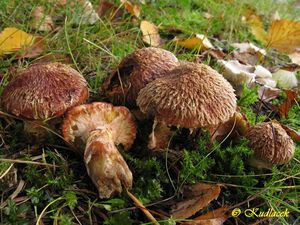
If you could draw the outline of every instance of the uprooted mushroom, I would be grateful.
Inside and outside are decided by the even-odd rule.
[[[250,147],[254,150],[254,154],[249,160],[249,164],[255,167],[260,168],[272,168],[273,165],[278,165],[286,163],[292,159],[295,151],[295,146],[291,138],[278,122],[274,121],[269,122],[264,122],[256,125],[250,128],[246,136],[250,142]]]
[[[193,129],[194,128],[205,128],[217,125],[226,121],[233,116],[236,110],[236,98],[233,87],[219,73],[208,66],[189,62],[181,62],[179,66],[170,71],[168,76],[156,79],[148,84],[139,93],[137,100],[137,104],[142,112],[154,116],[155,119],[152,133],[150,135],[149,147],[155,148],[157,139],[161,134],[156,134],[155,131],[157,123],[174,126]],[[158,146],[162,148],[167,146]]]
[[[167,75],[169,71],[179,65],[179,61],[174,54],[166,50],[159,48],[149,47],[140,49],[139,49],[130,54],[122,60],[116,72],[114,73],[105,80],[102,90],[114,103],[123,104],[130,107],[136,107],[136,99],[140,90],[144,87],[150,82],[160,77]]]
[[[68,111],[62,125],[62,133],[65,140],[70,143],[74,143],[82,152],[88,173],[98,190],[100,198],[108,198],[117,193],[122,192],[122,184],[126,188],[131,188],[132,184],[132,174],[121,154],[118,150],[119,147],[123,147],[124,151],[130,149],[136,137],[136,125],[130,112],[126,107],[120,106],[113,106],[112,104],[101,102],[94,102],[94,103],[77,106]]]
[[[50,63],[46,64],[39,64],[33,65],[14,76],[4,90],[1,99],[1,103],[6,111],[25,120],[24,129],[28,133],[38,141],[46,136],[47,133],[43,127],[49,125],[49,120],[53,122],[53,119],[61,116],[70,108],[85,102],[89,95],[87,83],[83,76],[71,67],[61,63]]]

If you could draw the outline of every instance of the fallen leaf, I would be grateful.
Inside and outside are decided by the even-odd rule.
[[[122,17],[123,13],[124,13],[123,9],[122,9],[114,4],[106,0],[101,0],[96,10],[100,18],[101,17],[108,16],[110,19],[114,19]]]
[[[42,6],[39,6],[35,8],[32,13],[32,22],[31,24],[32,28],[33,28],[39,31],[50,31],[54,29],[54,24],[51,16],[45,14],[44,9]]]
[[[267,34],[264,28],[263,21],[262,23],[262,18],[258,15],[256,15],[254,10],[249,10],[246,14],[245,18],[246,22],[250,28],[251,30],[251,32],[256,38],[258,40],[265,44],[266,42],[267,44]]]
[[[134,5],[130,2],[127,0],[121,0],[121,2],[124,6],[127,12],[128,11],[130,13],[134,16],[138,18],[139,18],[141,9],[138,5]]]
[[[182,219],[189,218],[200,210],[207,206],[210,202],[218,197],[220,193],[220,185],[203,183],[198,183],[196,184],[190,185],[186,185],[183,190],[183,195],[185,199],[177,203],[172,207],[172,211],[171,212],[173,218],[178,219]]]
[[[297,92],[290,90],[284,90],[284,91],[286,94],[286,98],[284,102],[278,106],[276,107],[281,117],[287,118],[288,116],[289,109],[292,107],[297,99],[298,95]]]
[[[99,17],[95,10],[94,10],[93,6],[91,2],[87,0],[78,0],[79,5],[83,8],[83,10],[81,20],[80,22],[83,24],[88,24],[92,25],[96,23],[99,19]]]
[[[235,112],[234,116],[232,117],[226,122],[217,126],[218,127],[212,127],[208,129],[208,130],[211,135],[211,139],[212,141],[216,140],[220,142],[224,141],[225,139],[230,141],[237,142],[239,139],[245,135],[250,125],[245,115],[240,112],[236,111],[238,112]]]
[[[230,217],[227,211],[229,210],[229,208],[228,206],[224,206],[222,207],[212,211],[207,212],[207,213],[195,218],[190,222],[183,222],[180,224],[185,225],[221,225]]]
[[[33,58],[37,56],[42,54],[44,50],[45,42],[44,38],[40,36],[36,36],[33,43],[29,46],[25,48],[22,49],[17,56],[17,58]]]
[[[300,47],[300,22],[283,19],[281,20],[277,20],[273,21],[269,29],[267,39],[267,47],[274,48],[282,52],[288,53],[292,53],[295,52],[296,48]]]
[[[208,52],[209,55],[214,58],[218,60],[224,59],[226,56],[226,55],[222,50],[214,49],[210,49]]]
[[[296,76],[294,72],[292,72],[285,70],[281,69],[272,74],[273,79],[277,82],[278,87],[285,89],[291,89],[295,87],[297,87],[298,83]]]
[[[29,47],[29,46],[33,45],[35,38],[36,37],[16,28],[12,27],[8,27],[3,30],[0,34],[0,55],[9,54],[16,52],[23,48]]]
[[[292,62],[298,65],[300,65],[300,50],[298,51],[296,51],[288,55]]]
[[[265,85],[264,85],[260,87],[257,92],[258,92],[258,95],[259,99],[265,102],[269,102],[274,99],[278,97],[281,92],[281,89],[276,88],[267,86]]]
[[[161,39],[159,34],[158,31],[158,27],[152,23],[144,20],[142,22],[141,20],[140,28],[142,32],[143,36],[143,41],[151,46],[156,47],[157,47],[162,43],[162,39]]]
[[[179,39],[175,38],[173,41],[178,45],[189,49],[196,49],[194,48],[201,49],[214,49],[214,47],[205,35],[201,34],[196,34],[195,37],[193,37],[186,39]]]
[[[287,126],[283,124],[280,124],[287,133],[293,140],[294,142],[299,143],[300,143],[300,132],[298,132]]]
[[[258,47],[252,43],[234,43],[230,45],[234,46],[233,47],[237,48],[239,53],[248,53],[252,55],[255,55],[259,61],[263,59],[266,55],[266,50],[263,49]]]

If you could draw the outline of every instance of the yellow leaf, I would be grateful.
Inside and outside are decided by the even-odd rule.
[[[257,40],[261,41],[262,43],[266,43],[267,41],[267,34],[265,30],[264,31],[264,26],[261,17],[255,14],[248,14],[246,17],[246,22],[249,26],[251,30],[251,33],[255,36]]]
[[[214,47],[205,35],[201,34],[196,34],[195,37],[190,38],[186,39],[175,39],[176,44],[183,47],[190,49],[196,49],[194,48],[203,49],[214,49]]]
[[[140,10],[141,10],[139,6],[138,5],[134,5],[130,2],[126,0],[121,0],[121,3],[124,4],[125,9],[134,16],[139,17],[140,15]]]
[[[151,46],[155,47],[159,46],[162,42],[162,40],[159,35],[158,31],[158,27],[152,23],[149,22],[144,20],[145,21],[141,21],[140,28],[142,32],[143,36],[143,41]]]
[[[300,22],[282,19],[283,20],[277,20],[273,21],[269,29],[268,35],[267,38],[267,47],[274,48],[282,52],[291,53],[295,52],[296,48],[300,47]]]
[[[0,34],[0,55],[8,54],[16,52],[25,47],[32,45],[34,42],[35,37],[32,35],[13,27],[8,27],[3,30]]]

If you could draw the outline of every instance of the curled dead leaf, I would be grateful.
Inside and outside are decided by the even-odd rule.
[[[265,102],[269,102],[274,99],[278,97],[281,92],[281,90],[277,88],[271,87],[265,85],[261,86],[258,90],[258,95],[259,99]]]
[[[184,186],[183,193],[184,199],[173,206],[171,212],[172,217],[178,219],[183,219],[191,217],[193,215],[208,205],[212,200],[216,199],[219,195],[221,190],[220,185],[214,184],[200,183],[196,183],[198,184],[188,185]]]
[[[158,32],[158,27],[152,23],[144,20],[142,22],[141,20],[140,28],[142,32],[143,36],[143,41],[147,44],[154,47],[158,47],[162,42],[162,40]]]
[[[294,142],[299,143],[300,143],[300,132],[298,132],[291,128],[283,124],[280,124],[282,127],[293,140]]]
[[[124,6],[127,12],[132,13],[130,14],[136,17],[139,18],[141,10],[141,8],[137,5],[133,5],[130,1],[126,0],[121,0],[121,2]]]
[[[298,95],[297,92],[290,90],[284,90],[285,94],[286,92],[286,97],[285,101],[281,104],[279,106],[275,107],[279,113],[281,117],[287,118],[288,117],[288,113],[290,109],[295,103],[297,99]]]

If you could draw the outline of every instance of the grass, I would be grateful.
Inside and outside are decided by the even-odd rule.
[[[61,139],[55,137],[43,146],[28,145],[23,134],[23,122],[1,113],[0,124],[0,153],[3,158],[24,160],[14,162],[14,167],[17,168],[18,182],[11,187],[3,187],[1,197],[0,224],[39,224],[39,220],[46,224],[139,224],[148,222],[139,210],[131,209],[133,204],[125,193],[108,200],[98,200],[96,190],[87,176],[82,159],[74,155]],[[300,166],[300,147],[298,143],[294,159],[286,165],[275,167],[270,171],[256,171],[243,162],[253,152],[247,146],[247,141],[243,140],[238,144],[232,144],[225,146],[215,143],[212,152],[207,153],[208,138],[204,135],[196,146],[183,146],[182,154],[176,155],[172,151],[157,155],[148,151],[145,143],[136,144],[130,153],[123,155],[134,174],[134,186],[132,192],[146,205],[179,195],[180,188],[185,184],[203,181],[225,184],[217,201],[210,205],[204,212],[225,204],[233,206],[245,203],[239,206],[242,210],[253,207],[260,207],[263,211],[271,207],[281,211],[287,209],[292,213],[289,218],[275,218],[265,224],[298,224],[300,212],[299,208]],[[46,41],[46,49],[42,55],[33,59],[17,59],[15,55],[0,56],[0,73],[2,77],[0,92],[9,81],[10,72],[27,66],[52,55],[53,60],[67,62],[83,74],[88,81],[91,94],[90,101],[102,101],[100,88],[105,77],[116,68],[122,58],[134,50],[144,46],[139,28],[140,20],[126,13],[118,20],[111,21],[106,16],[93,25],[80,24],[80,7],[70,5],[55,7],[46,0],[1,0],[0,5],[0,31],[7,27],[16,27],[27,32],[44,36]],[[175,36],[168,28],[176,28],[181,30],[181,36],[188,37],[196,33],[206,34],[214,43],[228,49],[230,43],[251,41],[261,45],[255,39],[241,19],[245,11],[250,8],[255,9],[263,16],[264,24],[268,26],[270,16],[278,7],[281,18],[300,19],[293,1],[275,4],[272,0],[257,1],[189,0],[182,0],[171,1],[163,0],[161,1],[147,1],[146,5],[141,5],[141,18],[157,24],[161,29],[161,36],[168,40]],[[45,13],[52,15],[57,29],[51,32],[37,32],[30,27],[32,9],[39,5],[45,6]],[[256,91],[247,89],[239,100],[239,105],[253,125],[266,119],[267,115],[258,116],[252,109],[257,102]],[[198,61],[198,51],[186,50],[167,41],[162,47],[175,53],[181,60]],[[281,122],[299,130],[300,112],[299,105],[295,104],[286,119]],[[235,220],[230,218],[225,224],[247,224],[264,219],[241,216]],[[163,213],[167,211],[168,205],[163,203],[152,206],[151,210]],[[146,138],[145,132],[152,128],[146,125],[139,130],[140,139]],[[1,173],[6,171],[11,163],[0,162]],[[214,59],[205,59],[205,63],[215,66]],[[171,219],[160,222],[162,224],[173,224]],[[204,12],[212,15],[212,19],[205,19]],[[95,0],[91,3],[95,6],[99,3]],[[33,164],[28,162],[38,162]]]

